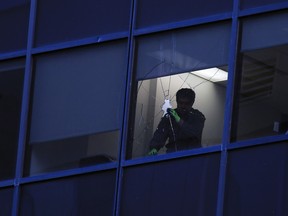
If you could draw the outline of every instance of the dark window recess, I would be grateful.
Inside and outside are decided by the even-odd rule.
[[[0,179],[12,178],[15,174],[16,158],[18,142],[18,138],[20,118],[21,107],[23,86],[24,70],[23,68],[18,68],[18,66],[13,64],[9,65],[0,65],[0,125]]]

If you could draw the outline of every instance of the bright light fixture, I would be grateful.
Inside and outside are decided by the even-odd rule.
[[[210,81],[213,82],[217,82],[224,81],[228,79],[228,73],[225,71],[215,67],[214,68],[210,68],[201,70],[193,71],[191,73],[205,79]]]

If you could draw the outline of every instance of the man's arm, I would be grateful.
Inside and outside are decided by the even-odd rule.
[[[161,120],[158,125],[157,129],[156,129],[150,142],[149,145],[150,152],[149,153],[153,154],[152,155],[157,153],[165,144],[168,137],[168,133],[169,127],[168,129],[169,124],[169,120],[166,115],[161,119]]]

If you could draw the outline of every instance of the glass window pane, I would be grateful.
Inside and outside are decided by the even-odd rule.
[[[254,19],[247,19],[243,20],[242,50],[240,58],[240,63],[237,69],[239,74],[238,81],[239,88],[237,94],[234,119],[234,130],[233,140],[239,140],[264,136],[282,134],[288,133],[288,105],[287,101],[288,93],[288,37],[288,24],[286,21],[288,17],[288,13],[261,16]]]
[[[11,0],[7,1],[1,1],[0,8],[0,27],[1,31],[0,38],[0,53],[19,50],[26,49],[27,38],[28,28],[28,23],[30,4],[30,0]]]
[[[163,162],[155,164],[144,165],[135,167],[129,167],[124,170],[124,175],[120,214],[127,216],[140,216],[179,215],[202,215],[209,216],[216,215],[217,192],[218,186],[218,178],[220,154],[211,154],[203,156]]]
[[[165,24],[165,23],[181,21],[193,18],[201,17],[223,13],[232,11],[233,1],[229,0],[220,0],[216,1],[210,0],[193,0],[195,1],[187,0],[170,1],[160,0],[155,1],[153,0],[146,0],[144,1],[137,1],[137,15],[136,24],[138,28],[154,25]]]
[[[0,212],[0,216],[5,216],[12,215],[12,209],[13,193],[13,189],[11,188],[0,188],[0,207],[1,211]]]
[[[14,60],[12,61],[2,62],[0,65],[0,125],[0,179],[13,178],[15,174],[16,160],[17,154],[18,138],[20,118],[21,107],[23,88],[24,70],[25,60]]]
[[[227,174],[224,211],[224,216],[263,215],[288,215],[288,208],[287,204],[288,196],[288,177],[287,173],[288,165],[288,142],[282,143],[275,143],[271,145],[267,145],[232,151],[230,153],[228,159]]]
[[[254,1],[248,0],[241,0],[240,3],[240,8],[243,9],[253,8],[256,7],[263,6],[271,4],[279,3],[283,2],[287,2],[287,0],[252,0]]]
[[[129,27],[130,5],[130,0],[113,1],[113,2],[105,0],[75,0],[71,1],[63,0],[40,0],[36,2],[38,6],[37,11],[36,36],[36,47],[45,44],[61,42],[106,34],[120,32],[128,31]]]
[[[108,162],[116,159],[119,140],[119,132],[122,123],[123,109],[123,103],[125,91],[126,67],[125,63],[126,57],[126,41],[119,41],[111,43],[102,44],[71,50],[66,50],[36,57],[35,66],[34,89],[31,122],[30,140],[29,141],[27,159],[30,174],[60,169],[65,169],[77,166],[88,158],[93,157],[90,161],[101,162]]]
[[[135,68],[137,76],[137,85],[134,90],[135,94],[134,107],[135,111],[132,124],[133,129],[130,135],[130,144],[127,154],[128,157],[138,157],[146,155],[157,142],[157,149],[159,154],[172,151],[201,147],[201,138],[203,147],[209,146],[221,143],[223,124],[224,109],[226,90],[227,70],[230,24],[225,22],[225,23],[209,25],[141,37],[137,41],[137,64]],[[187,113],[180,113],[183,109],[176,102],[176,92],[183,88],[193,89],[196,94],[196,99],[192,109],[187,107]],[[169,104],[174,108],[178,107],[178,112],[182,121],[178,124],[174,122],[174,118],[171,119],[165,114]],[[158,131],[152,136],[158,126]],[[161,125],[158,124],[161,119]],[[164,147],[159,150],[160,146]],[[203,130],[203,122],[205,125]]]
[[[47,182],[24,185],[21,192],[20,215],[25,216],[31,215],[36,216],[46,216],[51,215],[55,216],[74,215],[88,216],[92,215],[111,216],[113,212],[114,197],[115,189],[115,181],[116,177],[114,171],[106,171],[108,172],[87,175]]]

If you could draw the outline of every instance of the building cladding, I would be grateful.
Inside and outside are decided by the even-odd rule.
[[[8,0],[0,3],[0,125],[0,216],[77,216],[107,215],[122,216],[172,215],[231,216],[281,216],[288,215],[288,84],[288,0],[282,0],[180,0],[176,1],[166,0],[97,0]],[[206,118],[200,146],[168,152],[165,145],[153,156],[149,155],[149,143],[167,107],[176,108],[176,92],[182,88],[192,89],[197,94],[193,108],[201,111]]]

